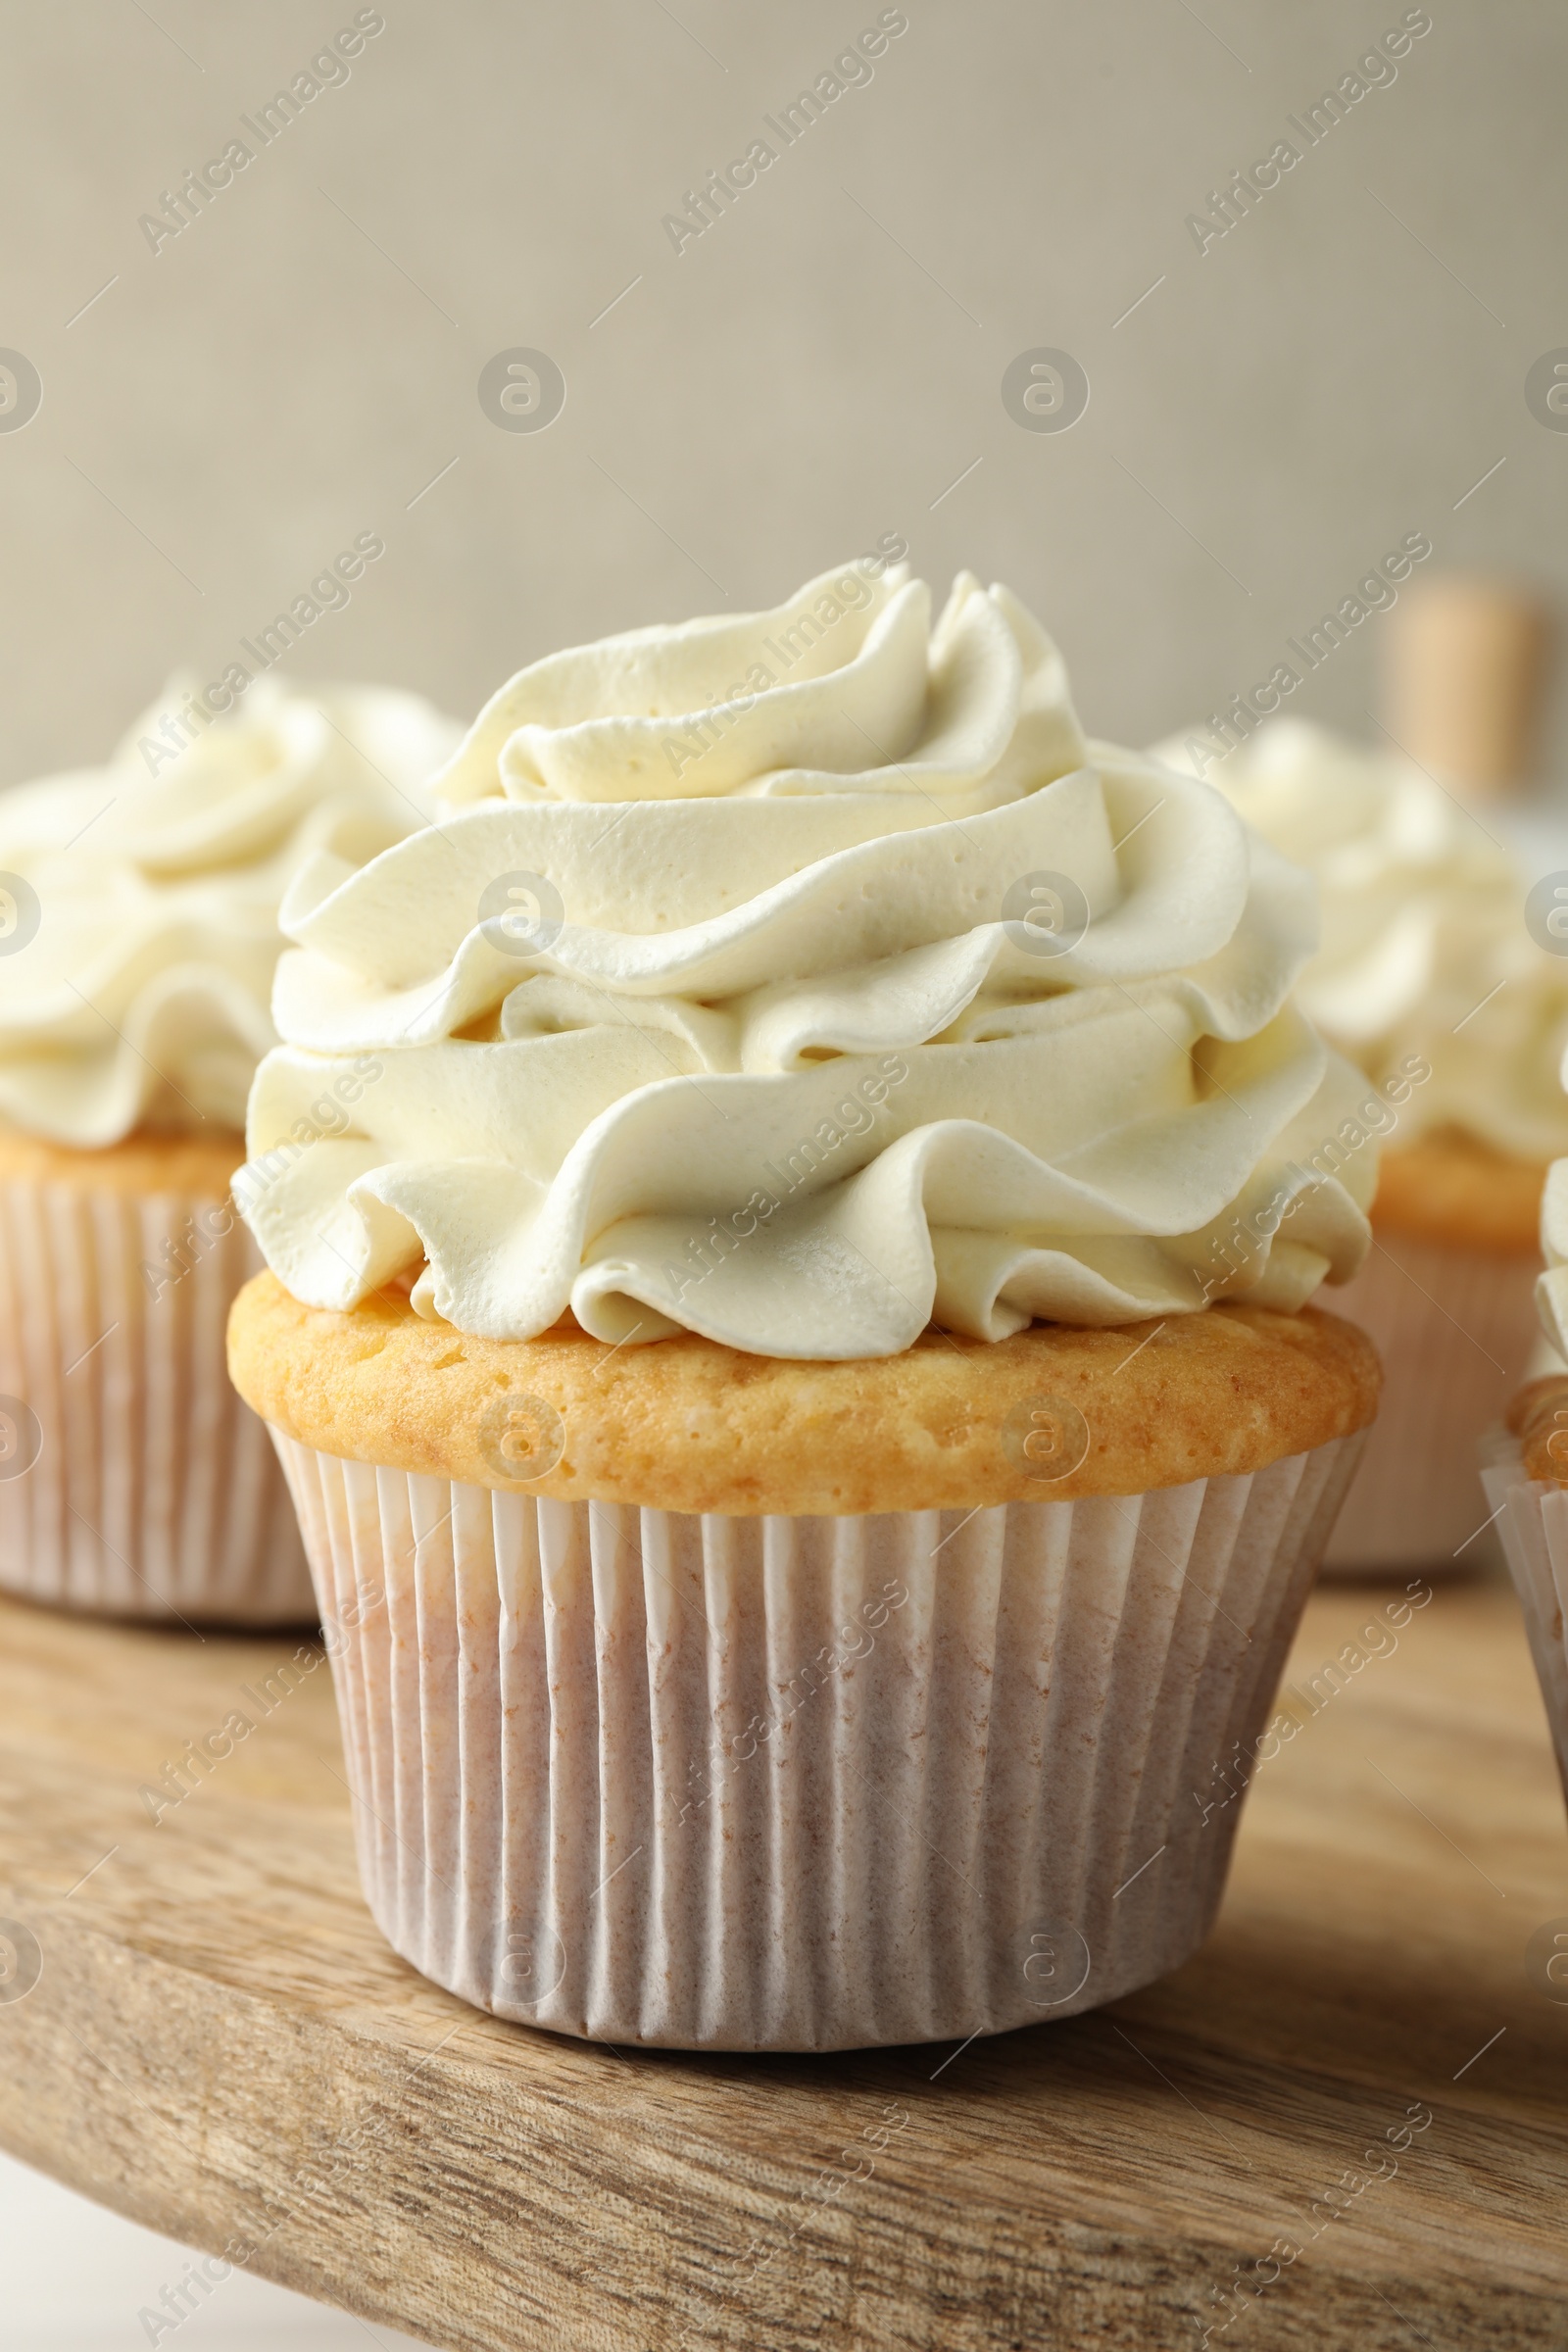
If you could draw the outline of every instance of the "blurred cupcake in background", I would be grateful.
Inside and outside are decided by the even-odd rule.
[[[1559,1369],[1530,1382],[1511,1399],[1504,1422],[1488,1430],[1481,1442],[1484,1487],[1520,1601],[1564,1787],[1568,1792],[1568,1374]],[[1568,1356],[1568,1161],[1565,1157],[1548,1170],[1542,1219],[1542,1237],[1547,1267],[1537,1288],[1542,1326],[1559,1364]]]
[[[1387,1370],[1383,1410],[1329,1547],[1330,1568],[1465,1567],[1486,1544],[1473,1447],[1529,1369],[1539,1339],[1534,1302],[1542,1192],[1548,1160],[1568,1151],[1568,1104],[1556,1076],[1568,1034],[1568,965],[1526,928],[1527,882],[1511,853],[1483,820],[1411,760],[1359,747],[1306,721],[1277,717],[1230,751],[1202,729],[1167,740],[1154,755],[1167,765],[1207,776],[1264,838],[1318,879],[1322,942],[1297,986],[1297,1000],[1318,1028],[1381,1089],[1403,1093],[1376,1115],[1386,1137],[1373,1214],[1374,1248],[1343,1305],[1375,1338]]]
[[[264,677],[212,721],[179,680],[132,727],[106,767],[52,776],[0,795],[0,1588],[42,1601],[128,1616],[288,1622],[311,1615],[310,1586],[290,1507],[264,1430],[228,1388],[222,1351],[226,1306],[260,1261],[229,1198],[253,1070],[275,1040],[269,1011],[283,892],[304,860],[322,857],[344,874],[427,820],[422,785],[449,754],[458,730],[418,697],[370,688],[300,693]],[[328,1103],[301,1125],[331,1133],[345,1113]]]

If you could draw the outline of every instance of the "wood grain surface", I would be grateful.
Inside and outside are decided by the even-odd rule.
[[[1508,1587],[1490,1582],[1442,1592],[1394,1638],[1382,1613],[1394,1589],[1336,1587],[1314,1598],[1290,1673],[1300,1689],[1365,1625],[1384,1625],[1253,1784],[1225,1912],[1207,1947],[1176,1977],[1107,2010],[977,2043],[814,2059],[692,2058],[599,2048],[495,2023],[422,1982],[382,1944],[360,1899],[327,1668],[277,1699],[254,1736],[155,1825],[139,1790],[294,1654],[292,1638],[217,1639],[74,1624],[14,1604],[0,1608],[0,1905],[13,1957],[0,1990],[0,2140],[18,2155],[145,2223],[209,2250],[238,2241],[257,2272],[445,2346],[675,2352],[675,2347],[847,2348],[1197,2347],[1342,2347],[1502,2352],[1568,2340],[1568,2013],[1526,1949],[1544,1925],[1568,1922],[1568,1836],[1538,1692]],[[1250,2299],[1219,2300],[1243,2274]]]

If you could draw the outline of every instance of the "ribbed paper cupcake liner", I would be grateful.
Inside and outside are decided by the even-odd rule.
[[[1518,1439],[1499,1427],[1488,1432],[1482,1443],[1483,1482],[1489,1508],[1498,1513],[1496,1524],[1506,1564],[1518,1594],[1565,1791],[1568,1796],[1568,1637],[1564,1628],[1568,1607],[1568,1490],[1528,1478]]]
[[[1476,1444],[1500,1415],[1525,1376],[1540,1332],[1533,1296],[1540,1265],[1534,1257],[1447,1248],[1396,1234],[1382,1234],[1358,1276],[1332,1298],[1333,1309],[1366,1330],[1384,1361],[1384,1386],[1378,1419],[1327,1549],[1325,1573],[1420,1567],[1430,1573],[1462,1572],[1484,1558],[1490,1538],[1479,1533],[1487,1514],[1476,1465]]]
[[[537,1498],[343,1461],[277,1435],[304,1527],[336,1675],[364,1882],[374,1917],[392,1945],[427,1977],[498,2015],[592,2038],[694,2048],[828,2049],[990,2034],[1103,2003],[1174,1968],[1200,1944],[1218,1906],[1250,1757],[1361,1439],[1343,1439],[1256,1473],[1131,1496],[845,1518],[704,1517]]]
[[[220,1233],[219,1203],[175,1194],[136,1195],[53,1180],[0,1180],[0,1589],[42,1602],[114,1616],[255,1623],[302,1622],[315,1617],[313,1590],[287,1490],[264,1425],[234,1392],[226,1374],[225,1326],[232,1298],[262,1263],[254,1243],[237,1219]]]

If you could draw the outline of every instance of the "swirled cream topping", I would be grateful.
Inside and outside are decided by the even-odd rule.
[[[1328,1040],[1379,1081],[1412,1055],[1429,1062],[1433,1076],[1416,1089],[1400,1118],[1401,1142],[1437,1128],[1459,1127],[1498,1151],[1531,1161],[1568,1152],[1568,1103],[1557,1076],[1568,1042],[1568,959],[1543,952],[1522,919],[1528,882],[1510,852],[1447,792],[1403,756],[1366,751],[1301,719],[1277,718],[1222,759],[1203,757],[1202,736],[1173,737],[1152,755],[1173,766],[1203,770],[1260,835],[1318,879],[1322,944],[1297,983],[1296,1000]]]
[[[868,558],[762,614],[642,630],[534,663],[494,697],[445,773],[442,820],[354,874],[306,870],[290,895],[273,1012],[285,1041],[257,1074],[239,1197],[273,1270],[307,1303],[345,1308],[401,1277],[419,1310],[476,1336],[528,1339],[570,1312],[603,1341],[645,1343],[682,1326],[755,1353],[872,1358],[905,1349],[929,1323],[994,1341],[1037,1317],[1092,1325],[1184,1313],[1237,1295],[1295,1309],[1324,1278],[1347,1280],[1365,1251],[1373,1155],[1352,1111],[1367,1090],[1286,1000],[1316,936],[1311,889],[1207,786],[1081,736],[1057,650],[1008,591],[961,575],[934,627],[926,585]]]
[[[269,1004],[281,940],[277,915],[288,882],[305,859],[344,874],[430,818],[428,780],[448,758],[461,730],[416,696],[373,688],[295,693],[265,677],[251,686],[237,710],[201,730],[170,723],[187,699],[178,680],[127,735],[107,767],[50,777],[0,795],[0,1118],[46,1139],[81,1149],[108,1146],[137,1129],[240,1128],[256,1064],[276,1040]]]

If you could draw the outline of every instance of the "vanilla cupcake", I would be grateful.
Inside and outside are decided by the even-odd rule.
[[[1568,1033],[1568,963],[1533,943],[1522,916],[1527,887],[1511,855],[1449,794],[1404,758],[1367,752],[1303,721],[1280,718],[1229,753],[1200,732],[1159,746],[1157,759],[1210,778],[1274,848],[1314,873],[1321,892],[1322,944],[1297,985],[1297,1001],[1328,1040],[1362,1068],[1369,1082],[1359,1123],[1387,1137],[1373,1210],[1374,1249],[1342,1304],[1375,1338],[1386,1367],[1384,1410],[1329,1547],[1328,1565],[1351,1569],[1468,1566],[1486,1546],[1485,1508],[1473,1466],[1475,1444],[1524,1376],[1537,1344],[1538,1225],[1546,1162],[1568,1149],[1568,1106],[1556,1076]]]
[[[1306,1304],[1322,1279],[1348,1280],[1365,1252],[1374,1149],[1316,1172],[1310,1149],[1365,1090],[1287,1001],[1313,938],[1310,889],[1205,786],[1081,736],[1056,650],[1009,593],[961,576],[934,629],[926,586],[867,558],[764,614],[642,630],[525,669],[484,710],[444,777],[442,822],[352,874],[305,870],[290,896],[273,1009],[285,1040],[257,1073],[239,1196],[270,1268],[235,1303],[229,1362],[289,1470],[333,1651],[368,1895],[386,1936],[423,1972],[495,2013],[584,2035],[698,2047],[822,2048],[993,2032],[1108,2000],[1180,1963],[1207,1931],[1284,1652],[1376,1401],[1376,1358],[1361,1334]],[[301,1111],[370,1065],[345,1134],[291,1152]]]
[[[1558,1372],[1531,1381],[1515,1396],[1501,1424],[1487,1431],[1481,1445],[1483,1483],[1520,1600],[1564,1786],[1568,1792],[1568,1375]],[[1542,1239],[1547,1265],[1537,1290],[1542,1328],[1558,1357],[1568,1356],[1568,1158],[1562,1158],[1548,1170],[1542,1218]],[[1562,1080],[1568,1087],[1568,1060],[1565,1056]]]
[[[275,1039],[269,1012],[282,895],[302,859],[347,871],[429,818],[423,783],[449,755],[458,730],[416,697],[363,688],[296,695],[264,677],[227,715],[203,726],[178,683],[133,727],[108,767],[48,778],[0,795],[0,1590],[74,1608],[151,1618],[293,1621],[312,1614],[312,1595],[292,1512],[265,1433],[225,1382],[222,1334],[230,1300],[260,1261],[228,1195],[242,1156],[244,1103],[257,1063]],[[347,1123],[342,1102],[326,1099],[307,1118],[317,1133]]]

